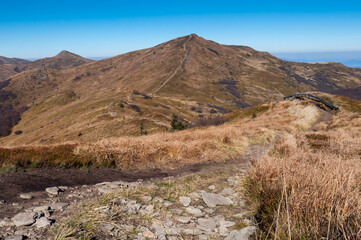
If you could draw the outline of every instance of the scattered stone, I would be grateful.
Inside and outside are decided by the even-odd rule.
[[[62,211],[64,210],[71,204],[67,203],[56,203],[54,204],[53,204],[49,207],[53,210],[55,210]]]
[[[182,234],[189,235],[200,235],[205,233],[201,230],[199,229],[181,229]]]
[[[168,207],[172,205],[173,205],[173,203],[169,201],[165,200],[163,204]]]
[[[46,210],[49,210],[50,208],[50,206],[48,205],[44,205],[42,206],[34,207],[32,210],[32,211],[37,212],[42,212]]]
[[[234,226],[236,224],[234,222],[221,220],[220,222],[219,220],[219,225],[225,227],[226,228]]]
[[[191,201],[192,200],[188,197],[179,197],[180,204],[181,203],[184,207],[188,207],[190,205]]]
[[[113,224],[106,223],[102,223],[104,224],[101,224],[101,229],[103,232],[107,232],[108,233],[114,230],[114,228],[115,228]]]
[[[53,195],[58,195],[60,192],[64,192],[58,187],[48,187],[50,188],[46,188],[46,192]]]
[[[213,185],[209,186],[208,188],[213,191],[214,190],[216,190],[216,187]]]
[[[35,218],[39,215],[35,212],[26,212],[24,213],[20,213],[15,215],[12,219],[12,220],[17,227],[22,226],[27,226],[31,225],[35,222]]]
[[[186,208],[185,211],[197,217],[205,216],[204,215],[204,214],[200,209],[193,207],[189,206],[191,207]]]
[[[205,208],[204,211],[209,214],[213,214],[215,210],[214,210],[210,208]]]
[[[5,240],[21,240],[25,239],[25,236],[21,235],[17,235],[13,236],[5,238]]]
[[[176,218],[177,221],[181,223],[186,224],[190,222],[191,218],[189,217],[180,217]]]
[[[249,237],[253,234],[256,229],[257,228],[253,226],[249,226],[249,227],[244,228],[238,231],[237,230],[233,230],[225,239],[226,240],[238,240],[240,239],[245,240],[249,239]]]
[[[51,226],[52,222],[47,218],[46,217],[42,217],[38,219],[37,219],[35,224],[34,225],[38,228],[48,227]]]
[[[225,237],[226,236],[227,236],[229,232],[227,228],[223,226],[219,226],[218,231],[220,235]]]
[[[180,233],[179,229],[177,228],[171,227],[173,228],[165,228],[165,233],[168,235],[179,235]]]
[[[152,214],[154,211],[154,207],[153,205],[150,205],[146,206],[147,207],[141,209],[140,212],[144,215],[148,214]]]
[[[21,195],[20,193],[20,198],[28,200],[32,199],[33,197],[31,194],[27,193],[22,193]]]
[[[183,211],[177,208],[173,208],[172,211],[173,212],[178,215],[180,215],[184,212]]]
[[[232,189],[228,188],[226,189],[224,189],[221,193],[221,195],[225,196],[229,196],[235,193],[236,192]]]
[[[195,192],[193,192],[188,195],[192,198],[199,199],[201,197],[199,193]]]
[[[204,192],[203,194],[202,192],[202,198],[204,202],[205,202],[208,207],[215,207],[218,205],[228,205],[233,204],[232,200],[219,194],[208,193]]]
[[[145,238],[150,239],[157,239],[157,235],[150,231],[151,230],[147,230],[142,233],[142,234]]]
[[[216,229],[217,225],[217,224],[213,219],[199,218],[197,221],[198,225],[197,228],[198,228],[205,231],[214,231]]]

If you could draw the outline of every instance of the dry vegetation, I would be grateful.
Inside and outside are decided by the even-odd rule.
[[[156,133],[151,135],[135,137],[121,137],[104,139],[94,143],[87,143],[71,142],[65,145],[36,146],[26,147],[2,148],[0,154],[2,154],[1,163],[2,167],[35,167],[39,166],[88,167],[114,167],[122,169],[163,168],[180,167],[188,164],[210,162],[220,162],[239,158],[249,145],[265,144],[274,139],[276,135],[286,132],[297,132],[310,126],[317,121],[319,114],[315,106],[307,105],[287,101],[277,104],[271,103],[245,110],[246,114],[236,113],[236,116],[229,116],[232,120],[222,125],[189,129],[179,132]],[[266,113],[264,109],[269,109]]]
[[[341,110],[328,124],[321,123],[316,128],[321,130],[313,133],[307,132],[295,134],[286,134],[279,139],[275,145],[274,149],[269,155],[254,163],[249,176],[248,186],[251,198],[259,202],[257,216],[260,221],[260,227],[263,239],[361,239],[361,202],[360,198],[361,164],[361,117],[359,112],[352,113]]]

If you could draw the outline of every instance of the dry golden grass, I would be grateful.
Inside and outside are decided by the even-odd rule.
[[[263,233],[263,238],[268,239],[357,239],[361,238],[361,190],[360,186],[361,178],[361,114],[342,111],[331,119],[327,130],[312,133],[286,134],[276,143],[275,148],[270,154],[255,163],[250,173],[248,186],[251,194],[259,203],[258,210],[258,216],[262,221],[260,226]]]
[[[194,163],[219,162],[240,158],[249,145],[263,145],[273,140],[277,134],[288,132],[297,132],[310,126],[317,121],[319,114],[316,107],[312,105],[304,105],[297,102],[286,101],[277,104],[273,103],[266,104],[267,110],[254,108],[254,113],[260,116],[253,117],[249,108],[246,115],[236,113],[235,117],[231,117],[232,121],[219,126],[204,127],[189,129],[179,132],[156,133],[148,136],[130,137],[106,138],[96,142],[65,142],[69,149],[74,148],[74,154],[67,161],[66,166],[87,166],[91,167],[104,166],[110,166],[122,169],[167,168],[180,167]],[[48,165],[59,166],[58,154],[52,156],[51,149],[61,149],[61,145],[55,145],[47,146],[35,146],[19,148],[4,148],[2,152],[7,156],[1,161],[2,165],[10,166],[15,164],[19,167],[26,166],[41,166]],[[23,165],[14,159],[23,159],[24,155],[27,160]],[[72,158],[77,164],[71,164]],[[50,154],[42,154],[43,151]]]
[[[240,157],[249,145],[264,144],[273,140],[276,133],[289,132],[296,132],[312,125],[319,118],[319,113],[316,107],[312,105],[302,105],[296,102],[283,102],[278,104],[269,103],[270,110],[255,118],[249,117],[239,119],[235,118],[230,122],[220,126],[214,127],[205,127],[185,130],[181,132],[167,133],[157,133],[152,135],[139,137],[125,137],[104,139],[95,143],[80,144],[75,148],[75,153],[79,155],[90,155],[100,162],[113,162],[119,168],[125,169],[137,168],[180,167],[184,165],[195,163],[214,162],[220,162]]]

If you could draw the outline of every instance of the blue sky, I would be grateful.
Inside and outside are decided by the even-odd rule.
[[[55,55],[63,49],[88,57],[112,56],[134,50],[150,47],[171,39],[188,34],[195,33],[205,38],[225,44],[247,45],[261,51],[276,52],[343,52],[361,51],[361,1],[312,1],[308,0],[298,1],[192,1],[185,0],[179,1],[115,1],[111,0],[95,1],[90,0],[86,1],[67,0],[57,1],[18,0],[20,1],[2,1],[0,11],[0,55],[9,57],[36,58]]]

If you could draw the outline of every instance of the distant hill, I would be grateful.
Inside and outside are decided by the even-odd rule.
[[[44,67],[52,69],[61,70],[63,70],[83,65],[92,62],[92,60],[84,58],[80,56],[70,52],[64,50],[60,52],[60,53],[53,57],[45,58],[19,65],[18,67],[19,71],[23,71],[40,67]]]
[[[0,57],[0,82],[20,72],[40,67],[44,67],[52,69],[61,70],[67,69],[75,67],[92,62],[94,60],[87,59],[73,53],[66,51],[62,51],[54,57],[45,58],[34,61],[31,61],[20,59]]]
[[[13,64],[11,65],[23,64],[29,62],[29,60],[22,59],[16,58],[9,58],[1,56],[0,57],[0,64]]]
[[[14,128],[11,135],[0,139],[0,144],[10,144],[49,143],[78,140],[87,141],[95,141],[105,137],[125,135],[140,135],[140,125],[149,133],[164,131],[168,128],[172,114],[180,115],[183,120],[189,122],[202,117],[225,113],[271,100],[280,100],[283,96],[301,92],[312,91],[332,92],[340,89],[353,88],[361,86],[361,69],[350,68],[338,63],[328,63],[318,64],[290,62],[279,59],[268,53],[257,51],[249,47],[224,45],[204,39],[193,34],[168,41],[151,48],[132,52],[74,67],[77,63],[84,62],[75,55],[63,52],[50,60],[46,59],[20,70],[27,70],[14,76],[1,91],[7,91],[1,104],[11,105],[16,112],[24,107],[30,108],[22,114],[22,120]],[[73,68],[59,67],[54,63],[68,63]],[[23,131],[21,135],[13,135],[14,131]],[[59,61],[55,58],[68,59]]]

